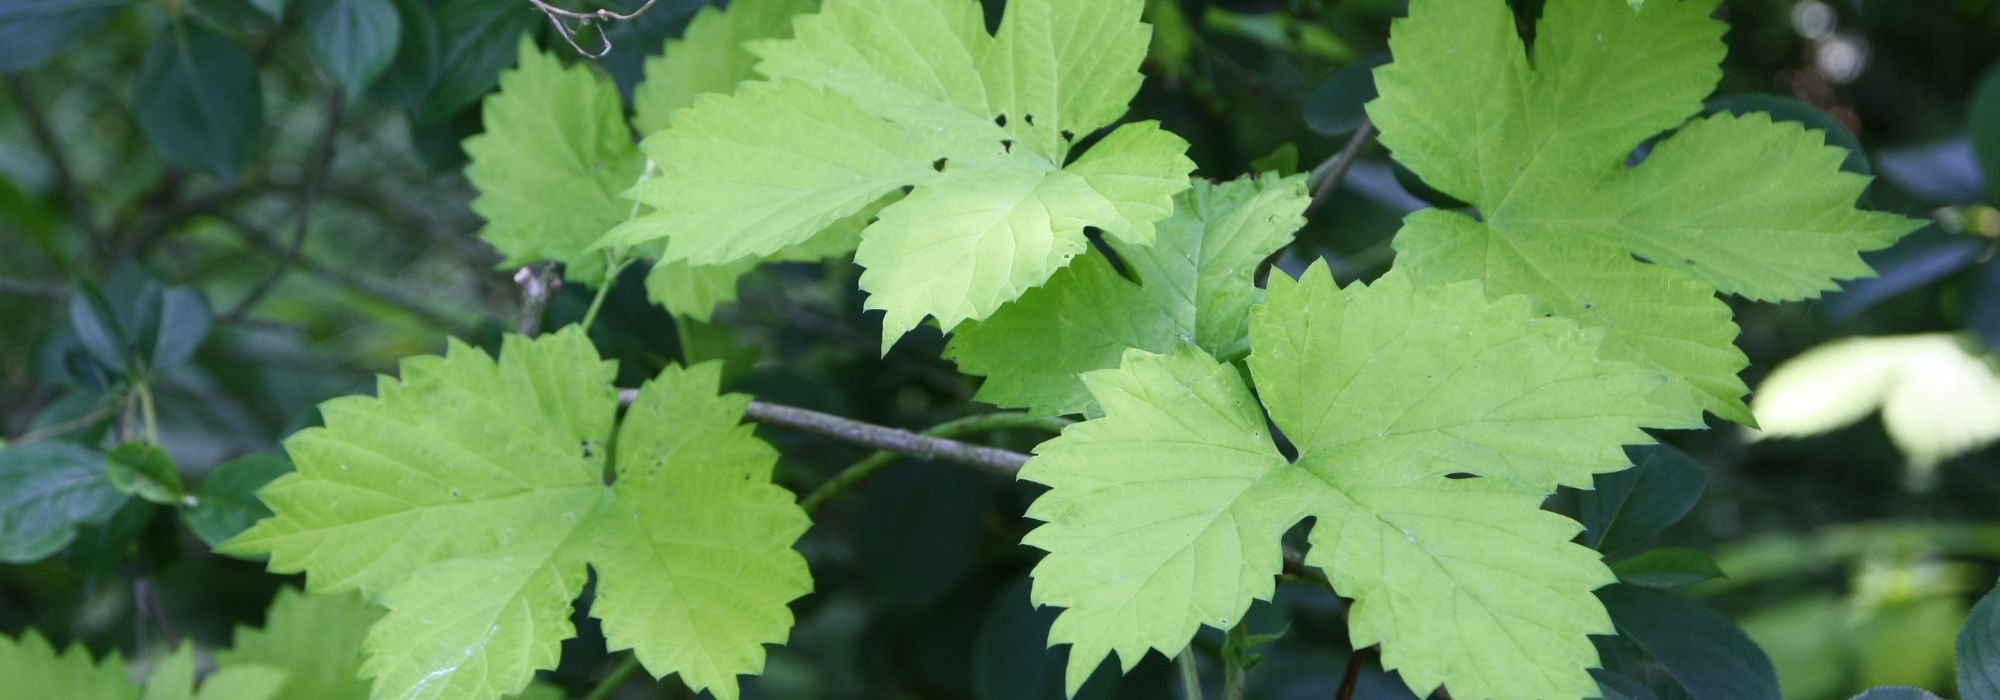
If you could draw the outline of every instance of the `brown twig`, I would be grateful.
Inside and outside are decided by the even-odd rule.
[[[17,104],[33,138],[46,153],[53,173],[61,188],[76,225],[99,257],[111,254],[111,247],[98,224],[89,200],[81,183],[76,177],[41,107],[18,76],[8,75],[3,81],[10,98]]]
[[[345,108],[344,96],[339,89],[329,89],[327,93],[324,128],[316,144],[311,167],[307,169],[305,186],[300,197],[295,231],[276,268],[264,278],[240,301],[220,318],[233,320],[244,316],[253,309],[291,268],[299,258],[309,231],[311,215],[319,197],[320,190],[328,174],[333,156],[335,139]]]
[[[530,267],[521,267],[513,278],[522,291],[522,304],[517,330],[521,336],[534,337],[539,333],[547,305],[555,292],[561,287],[561,278],[555,274],[554,264],[547,264],[538,271]]]
[[[852,444],[920,459],[953,463],[1013,478],[1029,459],[1029,455],[1002,449],[957,441],[906,430],[881,426],[811,410],[753,400],[746,409],[745,420],[757,424],[808,433]],[[637,389],[620,390],[621,403],[628,405],[637,399]]]
[[[1376,133],[1371,121],[1365,118],[1340,151],[1315,167],[1308,177],[1308,181],[1313,187],[1312,197],[1303,214],[1309,217],[1318,210],[1338,187],[1357,160],[1361,151]],[[1273,251],[1257,265],[1253,274],[1253,283],[1261,288],[1265,285],[1271,270],[1290,246],[1289,242],[1285,245]]]
[[[546,15],[551,24],[567,43],[580,54],[592,59],[601,59],[611,52],[613,46],[601,23],[612,21],[629,21],[642,15],[658,1],[649,0],[639,8],[629,13],[619,13],[609,9],[601,9],[589,12],[579,12],[556,7],[542,0],[527,0],[537,9]],[[586,50],[575,40],[579,30],[593,27],[597,30],[600,46],[595,50]],[[576,22],[572,27],[565,19]]]
[[[308,257],[299,256],[293,264],[300,271],[402,308],[427,321],[462,335],[470,330],[460,321],[441,311],[431,308],[423,302],[402,293],[392,286],[372,281],[338,269],[322,266]],[[218,210],[207,213],[233,228],[250,246],[270,255],[281,255],[282,251],[270,233],[254,223],[232,212]]]

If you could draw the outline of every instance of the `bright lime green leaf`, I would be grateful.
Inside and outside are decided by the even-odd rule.
[[[1102,255],[1088,255],[985,320],[959,327],[947,351],[963,371],[988,377],[976,398],[1000,406],[1025,408],[1039,415],[1094,413],[1095,405],[1079,376],[1086,371],[1116,367],[1127,347],[1165,354],[1190,341],[1214,357],[1233,360],[1248,352],[1248,310],[1263,292],[1252,284],[1255,269],[1266,256],[1285,245],[1304,222],[1302,212],[1310,200],[1302,178],[1263,177],[1240,179],[1219,185],[1200,180],[1176,197],[1173,215],[1158,224],[1158,241],[1149,247],[1110,242],[1141,284],[1122,278]]]
[[[1119,369],[1090,372],[1084,379],[1106,415],[1075,426],[1040,448],[1021,476],[1052,487],[1028,512],[1043,522],[1025,541],[1050,552],[1035,571],[1035,602],[1064,607],[1049,641],[1071,645],[1068,685],[1072,693],[1109,652],[1129,669],[1147,649],[1176,654],[1201,624],[1223,629],[1239,621],[1253,599],[1268,599],[1281,564],[1280,536],[1305,517],[1316,518],[1306,561],[1327,571],[1336,589],[1356,600],[1348,616],[1355,645],[1382,644],[1382,659],[1421,696],[1443,683],[1455,697],[1584,697],[1597,691],[1588,670],[1598,659],[1588,635],[1611,632],[1609,618],[1590,591],[1614,579],[1595,553],[1570,541],[1581,527],[1538,506],[1557,485],[1588,485],[1593,475],[1630,466],[1620,445],[1650,442],[1640,427],[1684,425],[1654,401],[1667,378],[1634,364],[1599,358],[1602,331],[1532,314],[1528,300],[1510,297],[1491,304],[1469,283],[1416,290],[1398,273],[1342,291],[1320,264],[1299,283],[1277,276],[1251,320],[1253,394],[1238,370],[1186,345],[1165,356],[1133,350]],[[1265,410],[1298,448],[1297,461],[1287,461],[1265,428]]]
[[[195,674],[192,643],[183,641],[174,651],[155,661],[143,688],[142,700],[188,700],[192,698]]]
[[[1760,386],[1751,406],[1764,437],[1798,437],[1816,435],[1845,427],[1880,409],[1888,435],[1910,462],[1912,483],[1927,486],[1938,463],[2000,441],[2000,375],[1988,360],[1969,350],[1963,340],[1951,334],[1926,334],[1909,336],[1847,339],[1818,346],[1778,366]]]
[[[1191,169],[1184,141],[1149,123],[1120,126],[1088,151],[1072,159],[1072,144],[1118,119],[1138,87],[1148,36],[1138,0],[1080,3],[1022,0],[1010,2],[998,36],[986,33],[980,4],[971,0],[830,0],[818,13],[797,18],[793,38],[750,43],[766,82],[743,84],[735,95],[699,97],[643,145],[663,172],[628,194],[656,211],[612,230],[599,245],[634,245],[666,238],[665,260],[710,266],[779,253],[893,190],[915,188],[864,232],[857,254],[870,309],[885,309],[885,346],[930,316],[946,328],[984,316],[1046,280],[1085,247],[1088,226],[1135,245],[1149,244]]]
[[[602,618],[609,649],[631,648],[649,669],[677,669],[684,682],[723,697],[736,696],[736,674],[761,673],[765,660],[762,644],[785,640],[794,619],[785,604],[812,591],[806,560],[790,546],[811,524],[791,493],[769,482],[778,454],[739,421],[750,398],[740,395],[717,396],[721,365],[708,364],[686,372],[671,368],[641,390],[618,437],[617,503],[605,513],[605,537],[594,557],[600,576],[592,613]]]
[[[638,180],[647,161],[634,144],[618,92],[610,81],[598,78],[586,64],[565,68],[555,54],[541,52],[524,36],[516,68],[500,75],[500,91],[487,98],[482,114],[486,130],[463,144],[470,159],[465,175],[481,193],[471,206],[487,223],[480,235],[506,256],[503,266],[546,260],[562,262],[569,278],[590,286],[602,285],[608,264],[604,252],[589,249],[592,241],[634,214],[634,205],[618,195]]]
[[[216,653],[217,665],[224,671],[240,668],[275,668],[286,674],[279,697],[289,700],[368,700],[369,684],[359,675],[363,659],[363,644],[367,631],[383,613],[355,593],[310,595],[288,588],[280,590],[265,616],[263,628],[237,627],[231,649]]]
[[[650,299],[674,314],[706,323],[712,320],[716,306],[736,301],[739,280],[760,265],[758,258],[749,257],[719,265],[693,265],[686,262],[663,262],[654,266],[645,281]],[[806,241],[779,251],[764,261],[771,262],[810,262],[843,256],[854,252],[863,229],[873,222],[881,209],[900,197],[900,193],[892,193],[875,203],[835,223]]]
[[[445,357],[418,357],[403,362],[400,380],[383,379],[376,398],[346,397],[321,406],[327,426],[298,433],[286,443],[298,470],[279,478],[259,493],[275,514],[223,547],[238,554],[270,553],[273,572],[307,572],[309,590],[322,594],[359,590],[389,611],[369,630],[361,675],[375,679],[375,695],[412,698],[489,698],[523,690],[536,670],[554,668],[562,640],[572,635],[570,608],[592,564],[609,580],[634,570],[658,573],[662,557],[709,545],[734,549],[744,541],[723,536],[751,533],[780,546],[744,551],[742,557],[675,559],[676,573],[691,578],[725,579],[754,560],[778,570],[798,560],[787,548],[802,527],[798,511],[734,511],[735,522],[715,524],[717,541],[693,536],[671,551],[608,547],[602,543],[688,534],[632,530],[644,520],[687,516],[656,512],[661,499],[695,496],[631,491],[671,479],[640,480],[636,475],[661,470],[727,471],[745,480],[760,472],[742,444],[755,440],[677,442],[639,437],[663,431],[676,439],[708,421],[735,424],[742,408],[712,399],[719,367],[703,366],[687,373],[707,381],[677,381],[678,369],[661,382],[666,401],[692,406],[666,422],[625,426],[616,488],[603,485],[618,399],[611,383],[615,367],[600,360],[581,329],[574,327],[536,340],[508,336],[498,361],[455,341]],[[631,642],[656,674],[679,673],[692,684],[733,700],[733,674],[758,672],[759,645],[784,641],[784,627],[772,630],[768,620],[790,618],[783,606],[806,589],[774,580],[755,598],[706,599],[707,589],[684,587],[685,606],[725,606],[735,614],[689,622],[665,608],[598,604],[608,628],[681,629],[688,632],[667,640]],[[742,480],[729,485],[768,500],[769,482]],[[684,658],[708,664],[679,666]]]
[[[790,37],[793,16],[814,10],[815,0],[734,0],[724,9],[703,6],[688,23],[680,38],[667,41],[663,53],[645,61],[644,78],[633,91],[634,123],[642,135],[668,128],[670,112],[694,105],[695,96],[707,93],[730,94],[739,82],[759,77],[753,69],[756,58],[744,45],[748,41]]]
[[[25,698],[83,698],[110,700],[134,700],[139,697],[139,689],[128,685],[124,665],[115,653],[94,664],[88,649],[76,643],[59,655],[48,641],[33,629],[28,629],[19,639],[0,636],[0,678],[4,678],[7,692]]]
[[[277,699],[290,700],[293,696],[282,696],[277,693],[285,683],[287,677],[284,672],[275,668],[258,666],[246,666],[216,671],[203,680],[200,690],[194,695],[194,700],[270,700]]]
[[[1531,294],[1546,310],[1609,330],[1605,348],[1612,357],[1646,362],[1686,382],[1679,408],[1692,415],[1704,410],[1744,423],[1752,420],[1741,399],[1747,390],[1736,374],[1748,363],[1733,344],[1736,330],[1717,290],[1757,300],[1800,300],[1833,288],[1837,280],[1872,275],[1858,253],[1885,247],[1917,226],[1907,219],[1853,208],[1868,179],[1838,170],[1845,153],[1795,124],[1773,124],[1767,117],[1719,115],[1690,121],[1720,78],[1723,25],[1711,18],[1717,0],[1651,0],[1637,9],[1616,0],[1554,0],[1545,7],[1531,57],[1518,35],[1515,15],[1501,0],[1417,0],[1392,29],[1391,48],[1397,60],[1376,72],[1380,97],[1367,110],[1397,158],[1432,186],[1479,208],[1479,220],[1452,213],[1422,211],[1396,240],[1402,267],[1420,284],[1482,280],[1490,297]],[[1624,164],[1642,141],[1677,127],[1635,167]]]

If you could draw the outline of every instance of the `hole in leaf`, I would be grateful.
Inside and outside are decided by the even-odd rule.
[[[1446,475],[1447,479],[1457,480],[1472,479],[1479,478],[1478,475],[1464,472],[1455,472]]]
[[[1028,126],[1035,126],[1035,121],[1034,116],[1031,114],[1024,115],[1024,120]]]
[[[945,157],[940,157],[933,162],[932,165],[933,169],[938,172],[944,172],[949,159]]]
[[[1103,254],[1117,274],[1136,284],[1143,284],[1137,273],[1108,243],[1103,234],[1102,230],[1092,227],[1085,230],[1085,234],[1091,246]]]
[[[1003,150],[1007,153],[1011,153],[1011,149],[1015,142],[1011,139],[1006,139],[1001,141],[1001,145],[1003,146]]]
[[[1003,128],[1007,126],[1008,120],[1006,115],[1003,113],[996,116],[995,121],[996,125]]]
[[[1070,142],[1074,142],[1076,135],[1072,130],[1065,129],[1060,132],[1063,140]]]

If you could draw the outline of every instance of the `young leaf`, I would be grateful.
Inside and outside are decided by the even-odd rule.
[[[798,18],[792,39],[752,43],[768,81],[745,84],[733,95],[700,97],[643,144],[662,174],[629,193],[657,211],[613,230],[599,245],[630,245],[666,238],[666,260],[712,265],[768,255],[800,242],[893,190],[915,187],[910,196],[887,208],[864,234],[855,258],[866,270],[860,285],[871,294],[866,308],[885,310],[885,347],[929,315],[946,328],[984,316],[1043,282],[1085,248],[1084,228],[1095,227],[1137,246],[1152,242],[1153,224],[1171,212],[1171,196],[1186,187],[1185,142],[1150,123],[1124,125],[1076,159],[1070,153],[1075,141],[1117,120],[1138,88],[1147,39],[1140,0],[1080,3],[1033,0],[1011,1],[997,35],[987,35],[979,3],[968,0],[829,0],[818,14]]]
[[[289,587],[280,590],[266,613],[262,629],[240,626],[235,630],[232,648],[216,653],[216,664],[224,671],[240,668],[272,668],[284,671],[281,697],[287,700],[367,700],[370,691],[367,681],[360,677],[363,643],[368,629],[383,613],[354,593],[331,595],[307,595]]]
[[[23,563],[39,560],[64,549],[77,535],[77,526],[102,521],[112,515],[127,498],[107,480],[103,455],[78,445],[59,441],[48,441],[0,449],[0,562]]]
[[[1253,598],[1269,600],[1281,562],[1279,538],[1301,518],[1315,517],[1306,562],[1327,570],[1336,589],[1355,600],[1348,619],[1354,645],[1382,644],[1382,661],[1421,696],[1443,683],[1461,698],[1579,696],[1593,693],[1596,655],[1587,635],[1610,632],[1610,623],[1590,590],[1613,580],[1596,553],[1570,542],[1579,525],[1538,508],[1555,486],[1587,484],[1593,475],[1630,466],[1620,445],[1649,442],[1640,426],[1686,425],[1651,401],[1666,379],[1637,365],[1598,359],[1601,332],[1530,314],[1530,301],[1514,296],[1489,305],[1475,286],[1460,284],[1417,290],[1398,273],[1342,291],[1322,263],[1297,282],[1274,277],[1267,300],[1252,312],[1250,366],[1259,394],[1254,397],[1237,369],[1187,345],[1166,356],[1130,350],[1119,369],[1090,372],[1084,380],[1106,415],[1071,428],[1039,449],[1021,477],[1053,487],[1028,512],[1043,523],[1025,541],[1050,553],[1035,570],[1035,602],[1067,608],[1051,631],[1051,644],[1071,644],[1071,692],[1105,655],[1115,651],[1128,670],[1149,647],[1172,655],[1204,624],[1224,630],[1243,616]],[[1300,453],[1288,462],[1268,434],[1259,400]]]
[[[18,639],[0,636],[0,678],[6,679],[7,693],[25,698],[89,698],[95,700],[136,700],[140,694],[138,688],[128,685],[123,661],[114,653],[94,663],[89,652],[80,644],[73,644],[59,656],[51,644],[33,629],[29,629]]]
[[[375,679],[377,695],[441,699],[494,697],[526,688],[535,671],[554,667],[562,640],[573,634],[569,606],[584,585],[586,564],[598,568],[602,587],[595,608],[615,646],[630,646],[655,674],[679,673],[689,685],[734,700],[737,674],[761,671],[764,644],[782,643],[791,620],[785,603],[811,590],[803,559],[788,547],[805,528],[805,517],[769,479],[770,450],[736,425],[745,404],[741,397],[716,397],[720,367],[669,370],[647,388],[619,436],[616,486],[604,484],[617,405],[613,364],[601,361],[580,327],[538,339],[507,337],[498,361],[455,341],[445,356],[405,360],[399,380],[383,379],[378,398],[346,397],[321,405],[327,426],[301,432],[286,442],[298,470],[272,481],[259,495],[275,513],[221,548],[231,554],[270,554],[273,572],[307,572],[309,591],[331,593],[358,589],[389,610],[369,631],[363,675]],[[636,578],[648,581],[644,593],[629,592]]]
[[[1530,293],[1548,311],[1608,330],[1606,349],[1612,358],[1639,361],[1672,373],[1687,392],[1679,407],[1691,416],[1705,411],[1750,424],[1738,371],[1748,363],[1732,342],[1737,331],[1716,291],[1764,301],[1804,299],[1871,272],[1858,253],[1883,248],[1917,227],[1907,218],[1853,208],[1868,179],[1838,170],[1846,154],[1796,124],[1775,124],[1766,116],[1715,115],[1690,121],[1720,77],[1723,24],[1711,19],[1717,0],[1650,0],[1636,7],[1618,0],[1550,0],[1537,27],[1532,57],[1517,34],[1515,15],[1502,0],[1417,0],[1390,33],[1395,62],[1376,72],[1380,97],[1368,107],[1387,147],[1428,184],[1479,209],[1480,218],[1431,209],[1411,216],[1396,240],[1399,264],[1419,284],[1478,279],[1490,297]],[[1624,165],[1640,142],[1676,127],[1634,167]]]
[[[142,132],[168,163],[204,173],[228,184],[248,159],[263,124],[263,102],[256,66],[248,51],[231,39],[202,26],[199,22],[177,18],[160,29],[146,52],[134,90],[134,112]]]
[[[1649,588],[1665,589],[1685,586],[1726,576],[1707,554],[1694,549],[1679,547],[1666,547],[1647,551],[1613,563],[1610,567],[1621,583]]]
[[[521,38],[517,68],[500,75],[500,91],[487,98],[482,115],[486,131],[464,141],[470,161],[465,175],[481,193],[471,208],[488,221],[480,234],[508,257],[501,264],[511,266],[542,260],[561,261],[569,278],[593,287],[605,284],[606,253],[588,249],[588,244],[614,225],[631,217],[635,206],[617,195],[639,178],[646,161],[632,141],[618,92],[610,81],[597,78],[585,64],[564,68],[557,56],[536,50],[531,39]]]
[[[183,505],[185,493],[177,466],[166,452],[158,446],[143,442],[135,441],[122,444],[107,455],[104,467],[109,483],[123,493],[133,495],[154,503],[175,506]]]
[[[1165,354],[1190,341],[1214,357],[1230,361],[1247,353],[1248,308],[1263,295],[1253,282],[1254,269],[1270,253],[1286,244],[1304,221],[1302,213],[1309,200],[1302,176],[1241,178],[1219,185],[1200,180],[1175,198],[1174,214],[1157,225],[1158,241],[1148,248],[1111,240],[1110,245],[1141,282],[1136,284],[1119,275],[1102,255],[1088,255],[985,320],[968,323],[957,330],[946,352],[967,373],[988,376],[976,398],[999,406],[1025,408],[1038,415],[1096,412],[1080,374],[1116,366],[1127,347]]]

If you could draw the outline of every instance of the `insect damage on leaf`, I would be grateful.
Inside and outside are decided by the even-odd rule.
[[[1739,372],[1748,362],[1733,343],[1737,330],[1717,291],[1756,300],[1793,300],[1816,296],[1841,281],[1873,274],[1858,253],[1886,247],[1919,225],[1901,216],[1854,209],[1869,180],[1840,170],[1845,153],[1824,143],[1823,134],[1761,115],[1694,117],[1720,78],[1723,24],[1711,18],[1718,0],[1550,0],[1543,9],[1531,52],[1517,34],[1515,16],[1504,0],[1416,0],[1390,31],[1394,62],[1376,71],[1379,96],[1367,109],[1395,157],[1433,187],[1476,207],[1479,218],[1434,209],[1412,214],[1395,240],[1399,267],[1420,285],[1476,279],[1491,298],[1528,293],[1547,311],[1607,330],[1607,353],[1667,370],[1682,387],[1681,410],[1750,423]],[[1626,164],[1640,144],[1670,129],[1634,167]]]

